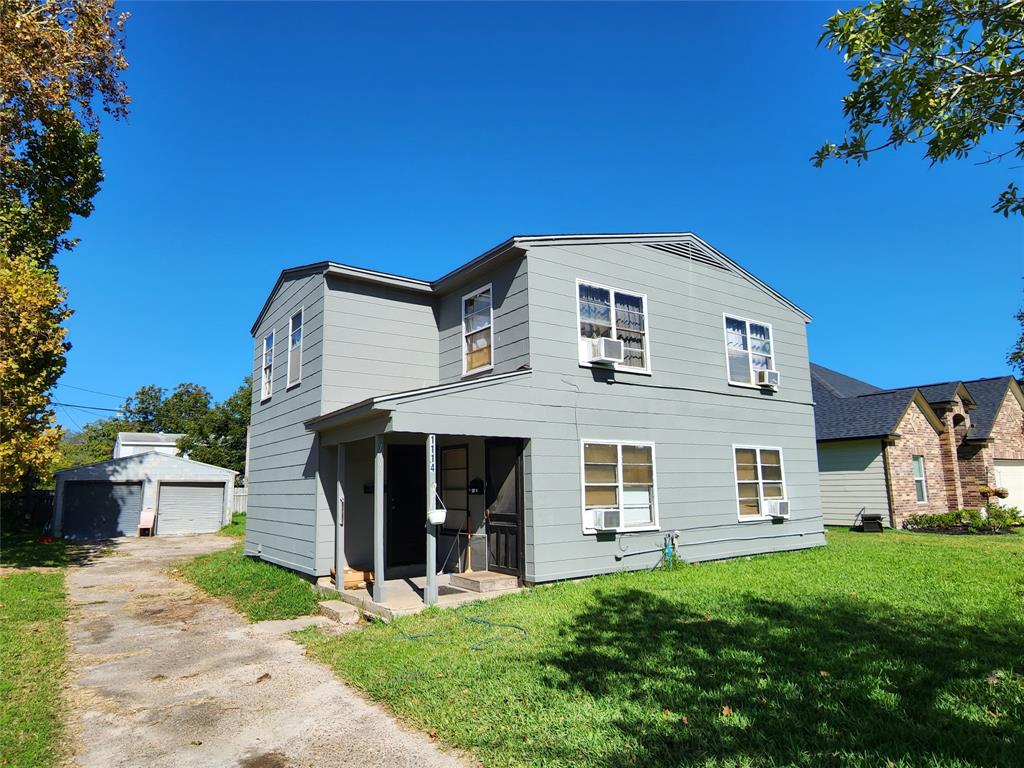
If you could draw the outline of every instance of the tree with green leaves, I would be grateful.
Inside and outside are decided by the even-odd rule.
[[[1018,377],[1024,380],[1024,308],[1014,316],[1020,325],[1020,335],[1009,353],[1008,353],[1006,362],[1011,368],[1015,370]]]
[[[933,163],[984,153],[979,164],[995,163],[1009,157],[1024,159],[1024,0],[880,0],[837,12],[828,19],[819,43],[842,54],[855,89],[843,99],[843,112],[849,124],[842,142],[825,142],[812,159],[819,168],[832,157],[860,164],[880,150],[911,144],[923,144],[925,157]],[[992,208],[1003,215],[1024,214],[1024,197],[1012,177]]]
[[[191,459],[232,469],[240,473],[237,479],[242,480],[244,475],[252,392],[251,377],[246,377],[243,384],[228,398],[207,411],[205,415],[198,419],[178,442],[178,448],[187,453]]]
[[[55,458],[62,431],[56,425],[49,394],[64,370],[67,345],[63,323],[70,314],[53,260],[59,252],[71,249],[76,242],[67,236],[74,217],[89,216],[102,178],[98,146],[99,109],[117,119],[126,115],[130,101],[120,75],[126,68],[123,29],[126,16],[114,17],[113,0],[1,0],[0,5],[0,298],[3,302],[0,327],[0,488],[11,491],[42,476]]]

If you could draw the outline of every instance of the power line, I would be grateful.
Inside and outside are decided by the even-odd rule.
[[[78,421],[74,418],[70,410],[65,407],[61,406],[65,414],[71,421],[76,427],[80,431],[82,431],[82,428]]]
[[[55,405],[67,408],[75,408],[83,410],[103,411],[108,412],[118,413],[122,412],[122,409],[109,408],[63,403],[55,401],[51,401]]]
[[[122,400],[130,399],[127,396],[117,395],[111,393],[85,388],[63,383],[58,383],[56,387],[63,387],[81,391],[110,397]]]

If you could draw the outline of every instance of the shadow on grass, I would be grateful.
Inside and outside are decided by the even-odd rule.
[[[611,754],[588,756],[595,765],[887,765],[1020,765],[1024,749],[1023,624],[1008,617],[982,626],[968,626],[934,615],[899,611],[852,597],[809,608],[747,596],[728,619],[705,615],[645,590],[601,594],[566,626],[564,652],[543,659],[552,672],[549,685],[594,698],[616,713],[614,727],[620,731]]]
[[[120,545],[117,540],[102,540],[83,542],[75,542],[56,538],[52,543],[44,544],[39,541],[41,531],[11,530],[3,530],[0,534],[0,567],[20,569],[85,565],[109,554]]]

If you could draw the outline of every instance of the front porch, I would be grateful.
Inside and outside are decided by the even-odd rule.
[[[319,430],[318,503],[318,546],[339,576],[332,585],[338,598],[384,620],[417,612],[429,605],[453,606],[521,588],[524,571],[523,455],[527,440],[517,438],[468,435],[380,432],[364,438],[337,430]],[[370,577],[357,587],[343,589],[346,569],[364,572]],[[443,519],[432,525],[427,518],[443,509]]]

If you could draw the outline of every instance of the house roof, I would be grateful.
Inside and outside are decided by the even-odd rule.
[[[983,440],[989,438],[1000,407],[1009,391],[1024,405],[1024,393],[1012,376],[935,383],[920,386],[885,390],[812,363],[811,377],[815,403],[815,421],[818,440],[838,440],[893,435],[910,402],[917,396],[926,415],[933,424],[941,424],[932,406],[949,402],[959,395],[970,412],[971,428],[967,435],[967,440]]]
[[[175,445],[180,438],[184,436],[182,433],[152,433],[130,432],[118,432],[117,439],[124,445],[152,444],[157,445]]]
[[[324,261],[283,270],[266,300],[251,329],[254,336],[280,285],[290,277],[305,273],[317,273],[332,274],[353,279],[381,284],[421,293],[443,293],[465,274],[489,262],[513,251],[523,251],[530,247],[557,245],[616,243],[673,245],[673,249],[663,249],[685,258],[704,263],[713,263],[726,268],[750,282],[802,316],[807,323],[812,319],[805,311],[693,233],[687,232],[669,232],[665,233],[524,235],[513,236],[446,274],[431,281],[372,270],[332,261]]]
[[[1012,394],[1024,408],[1024,396],[1019,385],[1012,376],[999,377],[971,380],[963,383],[976,401],[976,406],[971,412],[971,429],[966,438],[982,440],[990,438],[998,412],[1008,393]]]
[[[54,473],[55,476],[75,473],[81,470],[106,466],[115,467],[144,463],[152,463],[165,465],[172,464],[206,467],[217,471],[234,475],[240,474],[237,471],[185,458],[166,454],[154,450],[128,456],[119,457],[63,469]]]

